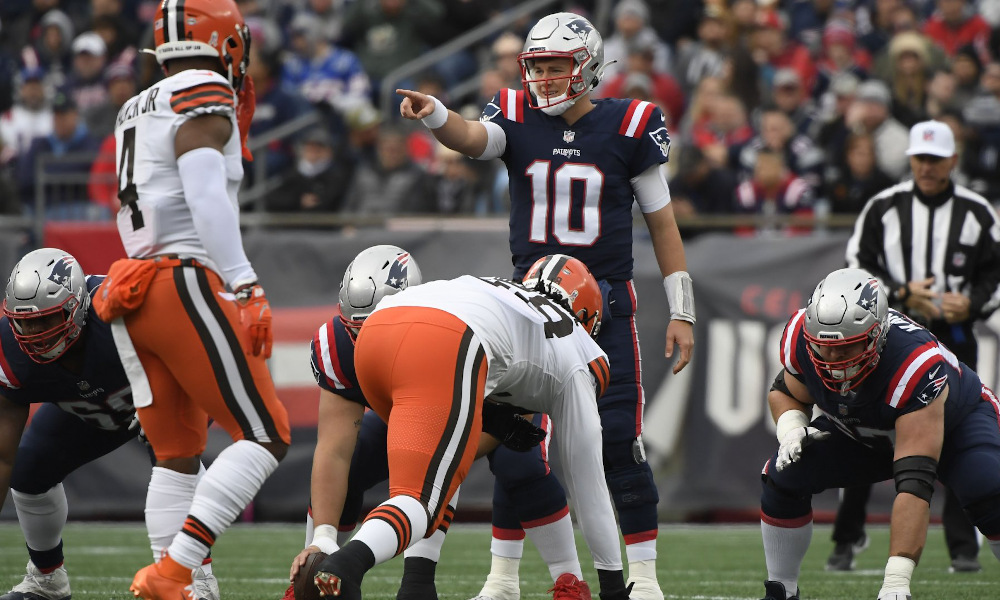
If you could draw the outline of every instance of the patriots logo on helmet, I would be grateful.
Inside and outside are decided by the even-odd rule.
[[[480,117],[480,121],[483,122],[491,121],[498,115],[502,112],[499,106],[493,102],[489,102],[484,108],[482,113]]]
[[[586,21],[582,19],[578,19],[571,22],[567,25],[568,28],[578,34],[583,38],[590,32],[593,31],[593,27]]]
[[[937,376],[941,368],[940,364],[928,374],[929,381],[923,388],[917,396],[917,400],[926,405],[939,396],[947,382],[948,377],[946,373]]]
[[[867,282],[861,292],[858,299],[857,304],[877,317],[877,309],[879,284],[877,280],[872,279]]]
[[[408,282],[407,275],[409,255],[404,253],[396,257],[390,266],[388,275],[385,284],[398,290],[402,290],[406,288]]]
[[[68,291],[72,292],[71,286],[72,264],[72,260],[67,257],[63,257],[56,261],[48,278],[51,281],[66,288]]]
[[[665,158],[669,159],[670,143],[670,138],[666,128],[664,126],[653,131],[648,134],[659,147],[661,152]]]

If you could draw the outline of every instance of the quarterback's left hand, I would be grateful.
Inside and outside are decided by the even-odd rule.
[[[666,358],[672,358],[675,345],[680,349],[680,356],[672,370],[673,374],[679,373],[690,361],[694,344],[693,329],[693,325],[689,322],[676,319],[672,319],[668,325],[666,335],[666,345],[665,354]]]
[[[271,323],[272,319],[271,310],[262,287],[256,282],[239,287],[234,293],[235,298],[241,310],[241,322],[248,330],[250,337],[250,346],[254,357],[263,354],[265,359],[271,357],[272,339]]]
[[[242,89],[238,94],[237,119],[242,147],[242,155],[245,160],[252,161],[253,157],[247,145],[250,126],[255,110],[255,92],[253,80],[249,74],[244,77]]]

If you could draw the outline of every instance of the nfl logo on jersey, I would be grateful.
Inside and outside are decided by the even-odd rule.
[[[563,138],[564,142],[568,143],[572,143],[574,141],[575,137],[575,132],[573,131],[564,131],[563,136]]]

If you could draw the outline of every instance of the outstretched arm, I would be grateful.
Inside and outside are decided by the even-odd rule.
[[[486,149],[488,140],[486,127],[478,121],[466,121],[458,113],[449,110],[441,103],[431,96],[414,91],[397,88],[396,92],[404,97],[400,107],[400,113],[404,118],[412,120],[422,120],[441,143],[449,148],[474,158],[480,157]]]

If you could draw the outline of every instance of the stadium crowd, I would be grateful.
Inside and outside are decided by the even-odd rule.
[[[922,120],[939,119],[953,128],[960,157],[954,180],[996,202],[1000,187],[1000,0],[622,0],[613,3],[605,53],[610,65],[594,96],[636,98],[655,102],[666,116],[672,142],[671,189],[678,217],[706,214],[856,214],[869,197],[909,174],[905,152],[909,127]],[[256,150],[261,164],[246,167],[248,184],[263,174],[270,184],[262,205],[274,212],[327,212],[369,216],[405,214],[506,214],[508,206],[506,173],[500,161],[475,161],[443,147],[420,125],[386,118],[377,96],[383,79],[402,64],[480,24],[517,3],[464,0],[239,0],[252,34],[250,74],[256,82],[257,108],[249,137],[258,139],[304,115],[313,114],[320,124],[277,139]],[[156,0],[5,0],[0,11],[0,212],[32,215],[39,184],[50,217],[109,218],[118,208],[113,129],[117,109],[131,96],[163,77],[154,59],[141,51],[152,46],[151,18]],[[436,96],[468,118],[475,118],[500,88],[522,88],[517,55],[532,17],[397,84]],[[597,3],[577,0],[562,7],[589,15]]]

